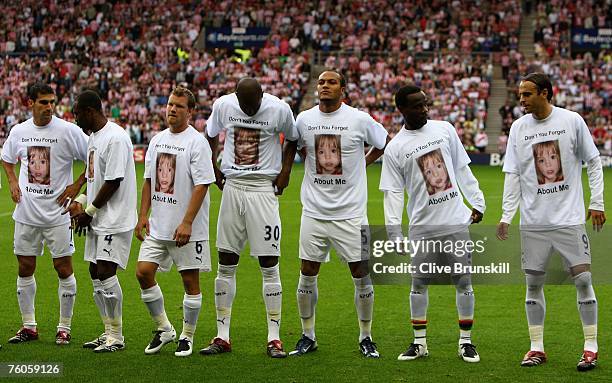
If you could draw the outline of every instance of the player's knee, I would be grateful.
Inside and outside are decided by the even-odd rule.
[[[155,283],[155,273],[143,268],[137,267],[136,273],[136,277],[139,282],[141,286],[141,288],[148,288],[152,287]]]
[[[578,290],[584,290],[590,288],[592,285],[592,276],[590,272],[585,271],[575,276],[574,277],[574,281],[575,285]]]
[[[454,276],[453,279],[455,283],[456,291],[460,293],[466,294],[467,293],[473,293],[473,288],[471,282],[471,276],[468,274],[462,274],[464,275]]]
[[[112,277],[116,275],[116,269],[117,265],[111,262],[103,261],[98,261],[97,266],[97,271],[98,279],[102,280],[102,281]]]
[[[314,276],[318,275],[320,267],[320,263],[306,260],[302,260],[300,269],[302,274],[306,276]]]
[[[528,294],[535,293],[542,291],[545,283],[546,275],[544,274],[536,274],[526,273],[526,285]]]
[[[99,279],[98,275],[97,266],[95,263],[90,263],[89,265],[89,269],[88,269],[91,279],[94,280]]]
[[[587,272],[590,274],[590,265],[588,264],[579,264],[581,265],[577,265],[570,268],[570,272],[571,276],[575,278],[576,277],[581,274]]]
[[[54,260],[54,269],[55,269],[57,273],[59,278],[64,279],[68,277],[73,274],[73,270],[72,266],[71,257],[63,257],[65,258],[61,258]]]
[[[263,257],[258,257],[258,260],[261,268],[271,268],[277,265],[278,263],[278,257],[272,256],[265,256]]]
[[[196,295],[200,294],[199,275],[199,270],[185,270],[180,272],[184,288],[186,294],[191,295]]]
[[[236,254],[225,250],[219,249],[219,264],[222,265],[226,265],[230,266],[233,265],[237,265],[239,261],[239,254]]]
[[[24,256],[18,256],[19,269],[18,273],[20,277],[29,277],[33,275],[35,271],[36,267],[36,257]]]
[[[421,278],[413,277],[412,281],[411,290],[411,294],[415,293],[420,294],[422,294],[427,291],[428,287],[428,280],[426,279]]]

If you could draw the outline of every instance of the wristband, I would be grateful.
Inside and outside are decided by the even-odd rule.
[[[78,197],[73,200],[73,202],[76,202],[82,205],[86,205],[87,201],[87,195],[85,194],[80,194]]]
[[[92,204],[91,204],[85,209],[85,213],[91,217],[94,217],[98,209]]]

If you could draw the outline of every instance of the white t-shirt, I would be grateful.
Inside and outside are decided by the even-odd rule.
[[[408,130],[403,127],[387,146],[383,159],[383,164],[379,188],[383,191],[403,192],[405,188],[409,199],[406,209],[409,219],[410,237],[430,234],[443,235],[465,230],[471,222],[471,210],[465,204],[456,177],[457,171],[469,164],[470,160],[454,128],[450,123],[444,121],[428,120],[425,126],[417,130]]]
[[[305,173],[301,188],[301,199],[303,207],[303,214],[312,218],[324,220],[342,220],[366,216],[367,182],[365,165],[364,142],[382,150],[386,143],[387,131],[369,115],[343,103],[339,109],[331,113],[322,113],[318,105],[299,114],[296,121],[296,126],[300,135],[299,148],[306,147]]]
[[[14,164],[21,160],[19,179],[19,185],[22,195],[20,203],[17,204],[12,218],[17,222],[33,226],[48,227],[69,224],[70,220],[68,215],[60,215],[63,209],[57,204],[56,200],[66,187],[73,183],[73,162],[75,158],[86,162],[87,154],[87,142],[88,138],[78,126],[53,116],[51,122],[45,126],[36,126],[32,118],[12,128],[2,150],[2,160],[9,163]]]
[[[128,133],[120,126],[108,120],[106,125],[99,131],[90,135],[88,146],[87,177],[87,189],[88,205],[94,201],[100,189],[106,180],[122,179],[119,187],[105,205],[99,208],[92,221],[91,228],[99,235],[120,233],[133,230],[137,223],[136,202],[137,197],[135,168],[133,156],[133,147]]]
[[[254,116],[248,116],[240,108],[236,94],[232,93],[221,97],[214,102],[212,113],[207,123],[207,132],[209,137],[216,137],[222,130],[226,129],[223,157],[220,169],[227,178],[255,175],[262,175],[273,180],[280,172],[282,165],[282,147],[279,134],[283,133],[288,140],[295,141],[298,137],[292,112],[288,104],[272,95],[264,93],[260,108]]]
[[[520,202],[521,228],[527,230],[545,230],[555,227],[585,224],[585,210],[582,185],[582,161],[587,162],[600,155],[588,128],[581,116],[574,112],[553,106],[552,112],[545,120],[537,120],[529,113],[514,122],[511,127],[503,169],[504,173],[514,173],[520,176],[521,197]]]
[[[150,236],[158,240],[172,240],[175,231],[182,221],[189,205],[195,185],[208,185],[215,182],[211,150],[207,140],[191,126],[179,134],[172,133],[168,128],[152,138],[145,157],[145,168],[144,179],[151,179],[151,199]],[[190,241],[200,241],[209,239],[209,212],[210,198],[208,192],[192,224],[192,230]]]

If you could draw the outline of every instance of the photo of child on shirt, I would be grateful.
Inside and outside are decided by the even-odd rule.
[[[160,152],[157,156],[156,169],[156,174],[155,191],[167,194],[174,194],[174,186],[176,167],[176,155],[174,154]]]
[[[533,144],[533,154],[537,178],[539,185],[559,182],[564,180],[560,154],[559,144],[558,140],[554,140]]]
[[[427,190],[429,195],[433,195],[451,188],[452,186],[444,160],[442,153],[440,149],[436,149],[423,155],[416,160],[425,180]]]
[[[28,182],[33,184],[50,185],[50,147],[42,146],[31,146],[27,148],[28,166]]]
[[[341,175],[342,173],[341,139],[341,135],[322,134],[318,135],[315,135],[316,173],[318,174]]]
[[[259,142],[260,138],[260,131],[256,129],[245,128],[239,127],[241,128],[235,128],[234,137],[234,149],[235,165],[254,165],[258,163]]]

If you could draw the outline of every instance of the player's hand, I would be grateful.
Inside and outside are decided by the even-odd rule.
[[[20,202],[21,196],[21,191],[18,182],[14,182],[9,184],[11,195],[13,202],[18,203]]]
[[[472,224],[476,224],[482,221],[483,215],[484,214],[475,209],[472,209],[471,220],[472,218]]]
[[[75,217],[81,213],[85,211],[84,210],[81,204],[77,202],[73,201],[69,204],[69,205],[65,207],[61,214],[62,215],[69,213],[70,215],[71,220],[74,220]]]
[[[499,222],[497,226],[497,231],[496,235],[499,240],[504,240],[508,239],[509,225],[508,223],[503,222]]]
[[[223,190],[225,182],[225,177],[223,173],[221,172],[219,168],[215,166],[214,168],[215,178],[215,183],[220,190]]]
[[[84,212],[82,212],[73,218],[75,233],[80,236],[85,235],[88,229],[91,229],[90,225],[92,221],[93,217],[92,217]]]
[[[188,243],[191,235],[192,230],[192,226],[190,223],[182,222],[176,229],[174,233],[173,238],[176,242],[177,247],[182,247]]]
[[[73,183],[73,184],[67,186],[63,192],[56,200],[57,203],[61,206],[66,208],[70,203],[77,195],[80,191],[81,187],[82,186],[77,183]]]
[[[277,177],[274,181],[273,184],[275,187],[275,195],[282,195],[284,189],[288,186],[290,178],[290,173],[281,171]]]
[[[148,217],[140,217],[136,226],[135,230],[136,236],[140,241],[144,241],[144,237],[142,234],[142,230],[144,229],[147,237],[148,236],[150,235],[150,227]]]
[[[597,231],[595,232],[600,232],[603,228],[603,226],[606,221],[606,219],[604,211],[601,211],[589,209],[587,215],[587,220],[592,219],[593,226],[593,230]]]

